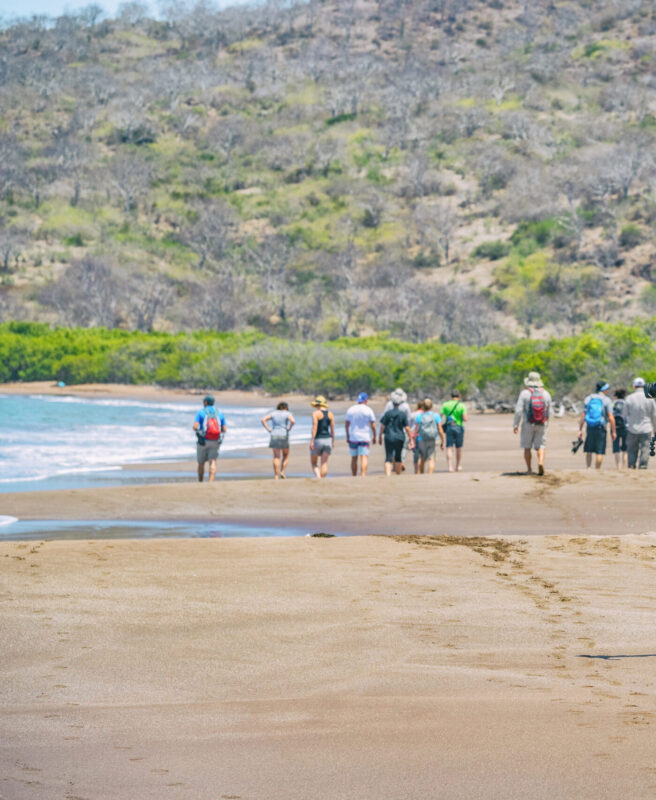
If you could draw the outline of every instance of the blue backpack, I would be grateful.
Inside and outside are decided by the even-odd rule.
[[[585,416],[586,425],[590,428],[604,426],[605,424],[604,409],[604,403],[602,398],[598,396],[592,396],[589,401]]]

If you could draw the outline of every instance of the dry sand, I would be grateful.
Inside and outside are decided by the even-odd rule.
[[[0,796],[7,799],[192,798],[204,799],[409,798],[546,798],[649,798],[656,794],[654,579],[656,536],[618,538],[553,537],[501,540],[365,537],[322,539],[6,543],[1,546],[3,642]]]
[[[551,426],[546,479],[512,475],[523,463],[507,417],[485,416],[470,421],[463,474],[384,478],[379,454],[367,480],[337,477],[321,483],[304,477],[276,483],[266,477],[270,459],[220,459],[220,470],[245,471],[252,480],[2,495],[0,513],[35,519],[209,519],[302,527],[306,530],[401,534],[336,538],[113,541],[0,543],[0,617],[4,642],[1,672],[0,799],[139,800],[166,798],[204,800],[352,800],[544,798],[648,798],[656,796],[656,635],[654,624],[656,545],[652,515],[656,473],[574,472],[568,446],[577,426],[570,417]],[[330,463],[333,476],[349,471],[343,443]],[[307,472],[307,449],[294,448],[292,473]]]

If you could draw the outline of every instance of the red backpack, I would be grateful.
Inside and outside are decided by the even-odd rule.
[[[532,389],[528,412],[528,421],[533,424],[540,425],[544,425],[547,421],[547,414],[546,401],[543,392],[539,389]]]
[[[221,430],[219,421],[215,412],[206,412],[203,428],[204,439],[212,441],[219,441],[221,434]]]

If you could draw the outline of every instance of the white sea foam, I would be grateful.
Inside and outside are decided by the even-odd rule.
[[[23,482],[35,483],[60,476],[117,470],[124,464],[195,459],[196,442],[191,423],[201,404],[147,402],[127,400],[101,400],[90,398],[10,395],[0,397],[0,483],[8,487]],[[224,408],[228,431],[222,449],[225,453],[268,445],[268,435],[260,423],[261,416],[271,409],[260,408]],[[292,442],[308,441],[310,432],[309,415],[300,414],[291,438]]]
[[[12,524],[18,522],[18,518],[12,516],[0,515],[0,526],[4,526]]]

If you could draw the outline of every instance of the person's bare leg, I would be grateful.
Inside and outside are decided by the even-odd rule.
[[[424,459],[420,458],[418,462],[419,472],[419,474],[424,474],[425,466],[426,462]]]
[[[403,470],[403,462],[395,462],[394,464],[394,468],[395,472],[397,475],[401,475]]]
[[[351,457],[351,468],[352,476],[357,476],[358,462],[358,458],[356,455],[355,457]]]
[[[199,463],[198,466],[198,478],[199,482],[203,482],[204,478],[204,463]]]
[[[595,467],[596,469],[600,469],[602,465],[603,459],[603,455],[597,454],[596,459]]]
[[[364,455],[361,456],[360,473],[362,477],[366,477],[368,466],[368,456]]]
[[[385,472],[386,476],[390,477],[392,473],[392,469],[393,465],[392,462],[386,461],[385,464]],[[400,471],[400,464],[399,466],[398,464],[399,468],[397,471],[396,469],[397,475]],[[394,466],[397,467],[396,463]]]
[[[453,462],[454,458],[454,452],[455,448],[451,447],[446,447],[446,456],[448,472],[453,472],[454,470]]]
[[[540,475],[544,475],[544,468],[545,448],[540,448],[537,450],[538,466],[538,472]]]
[[[281,469],[281,453],[280,449],[273,448],[273,465],[274,479],[278,480],[280,475]]]
[[[621,455],[621,468],[626,470],[627,466],[627,452],[622,450]]]
[[[327,475],[327,466],[329,454],[324,452],[321,456],[321,462],[320,473],[318,477],[325,478]]]
[[[286,470],[290,455],[290,450],[291,449],[287,448],[282,450],[282,457],[280,474],[281,478],[286,478]]]
[[[586,459],[586,467],[589,468],[591,467],[592,459],[592,453],[588,452],[585,453]]]
[[[433,474],[435,470],[435,461],[434,457],[432,457],[427,461],[428,467],[428,474]]]
[[[321,472],[318,465],[318,456],[314,455],[311,455],[311,466],[316,478],[318,479],[322,477]]]
[[[211,483],[215,480],[215,476],[217,467],[217,463],[216,459],[210,459],[208,462],[208,469],[209,475],[208,479]]]
[[[615,457],[616,469],[619,470],[621,469],[621,453],[619,452],[614,454]]]
[[[528,449],[524,449],[524,455],[527,468],[527,473],[532,473],[532,453],[530,448],[526,448]]]
[[[462,469],[461,463],[462,457],[462,449],[463,448],[459,447],[455,449],[456,455],[456,471],[461,471]]]

